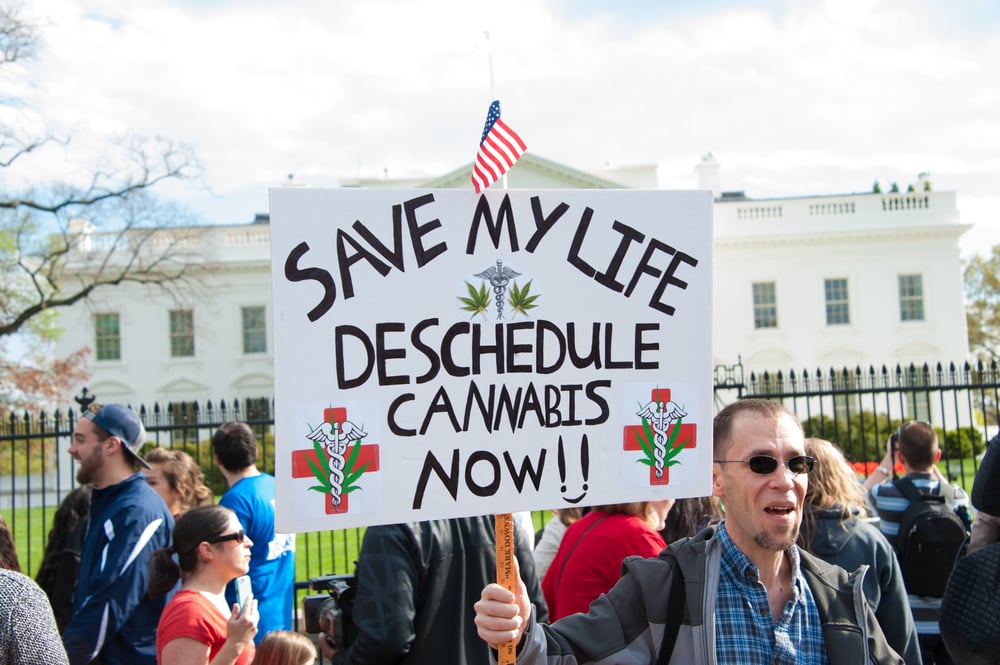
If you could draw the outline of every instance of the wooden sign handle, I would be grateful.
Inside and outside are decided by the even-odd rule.
[[[513,514],[498,514],[495,521],[496,541],[496,577],[497,583],[516,594],[513,570],[514,544],[515,539]],[[498,646],[498,659],[499,665],[514,665],[516,661],[516,644],[513,640]]]

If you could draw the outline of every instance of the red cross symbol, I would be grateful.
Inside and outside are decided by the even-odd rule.
[[[310,460],[321,469],[328,469],[329,456],[324,452],[322,459],[318,458],[313,448],[292,451],[292,478],[316,478],[309,462]],[[353,467],[343,471],[346,475],[369,464],[364,473],[379,471],[379,444],[367,444],[361,446]],[[329,514],[344,513],[348,512],[348,493],[342,493],[341,502],[339,506],[334,505],[332,495],[327,491],[325,513]],[[342,423],[347,420],[347,409],[342,407],[324,409],[324,422],[332,424],[337,423]],[[353,449],[353,443],[348,449]]]
[[[628,425],[623,428],[623,450],[628,451],[641,451],[642,449],[638,439],[639,435],[644,435],[642,424]],[[680,424],[680,431],[679,436],[680,440],[687,440],[685,448],[696,448],[696,424]],[[664,467],[662,476],[657,479],[655,466],[650,466],[650,485],[667,485],[669,481],[669,467]],[[651,401],[665,404],[670,401],[671,393],[670,389],[662,389],[658,388],[651,391]],[[667,430],[667,436],[671,433],[677,425],[672,423]]]

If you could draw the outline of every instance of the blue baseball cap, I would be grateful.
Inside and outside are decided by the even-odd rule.
[[[123,448],[140,464],[147,469],[152,468],[138,453],[145,440],[145,429],[136,412],[126,405],[118,404],[102,404],[95,402],[89,406],[82,416],[92,421],[111,435],[117,437],[123,444]]]

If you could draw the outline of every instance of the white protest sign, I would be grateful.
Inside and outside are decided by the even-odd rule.
[[[413,190],[274,188],[270,192],[275,347],[277,522],[280,531],[301,532],[407,521],[710,494],[712,450],[712,199],[706,191],[500,190],[478,196],[467,190]]]

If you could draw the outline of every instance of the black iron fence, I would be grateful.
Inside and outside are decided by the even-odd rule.
[[[904,420],[918,419],[932,422],[941,439],[946,470],[953,479],[969,487],[988,438],[1000,422],[1000,376],[996,362],[988,365],[930,366],[751,374],[746,378],[740,364],[715,368],[715,399],[717,408],[740,397],[759,397],[780,400],[800,417],[808,434],[835,441],[857,462],[881,459],[888,436]],[[63,497],[75,486],[75,466],[67,451],[77,411],[70,409],[46,413],[11,413],[0,422],[0,509],[17,538],[22,568],[32,576],[39,566],[54,512]],[[210,436],[221,423],[234,420],[246,422],[256,431],[261,448],[259,462],[263,470],[273,473],[274,457],[273,405],[270,398],[202,404],[191,402],[138,408],[146,427],[148,445],[184,449],[199,463],[216,495],[225,491],[224,480],[212,461]],[[351,529],[298,535],[299,570],[308,577],[349,572],[348,552],[356,551],[363,530]],[[338,570],[323,570],[319,552],[337,553]],[[84,393],[78,400],[84,408],[91,398]]]

